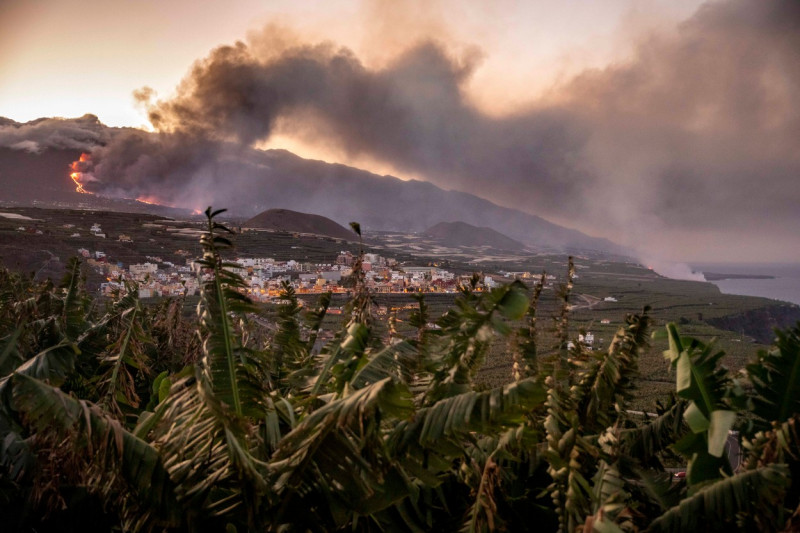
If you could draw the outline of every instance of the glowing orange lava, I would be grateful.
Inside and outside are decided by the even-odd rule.
[[[79,160],[73,162],[70,166],[71,173],[69,175],[76,185],[76,192],[84,194],[93,194],[86,190],[81,182],[84,172],[87,168],[88,164],[91,160],[90,154],[86,153],[82,153]]]
[[[137,197],[136,196],[136,201],[150,205],[156,205],[174,208],[179,207],[175,204],[167,201],[153,195],[142,195]]]
[[[70,173],[70,178],[75,182],[76,186],[76,191],[83,194],[90,194],[85,190],[83,186],[80,182],[80,177],[81,173],[75,172]]]

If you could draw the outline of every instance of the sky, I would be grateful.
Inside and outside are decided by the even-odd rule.
[[[145,85],[168,97],[195,61],[207,55],[214,47],[239,41],[269,24],[282,25],[307,40],[330,40],[352,49],[369,64],[377,65],[419,39],[434,35],[459,47],[480,49],[484,63],[472,83],[476,99],[496,112],[531,99],[560,77],[590,65],[601,65],[624,55],[631,42],[631,33],[668,25],[690,14],[699,5],[699,0],[609,0],[594,2],[567,0],[562,2],[501,0],[490,2],[323,0],[232,0],[228,1],[154,0],[5,0],[0,3],[0,115],[22,121],[48,116],[78,117],[90,112],[110,126],[147,126],[146,114],[136,106],[131,93]]]
[[[107,125],[141,127],[160,132],[156,144],[121,140],[98,155],[97,184],[120,188],[143,178],[136,150],[162,151],[170,165],[193,147],[225,142],[264,148],[284,147],[301,155],[431,182],[448,189],[463,190],[641,250],[647,255],[679,260],[796,261],[800,254],[800,156],[795,144],[800,135],[800,6],[789,0],[696,0],[512,1],[248,1],[207,2],[187,1],[7,0],[0,4],[0,115],[22,122],[41,117],[78,117],[91,112]],[[181,173],[184,184],[211,170],[199,167]],[[168,176],[168,167],[148,166],[149,175]]]

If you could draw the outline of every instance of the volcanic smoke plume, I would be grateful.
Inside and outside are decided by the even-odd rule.
[[[800,252],[800,239],[790,227],[798,227],[800,156],[800,106],[800,3],[776,0],[731,0],[709,3],[673,31],[654,34],[640,42],[631,61],[583,73],[559,86],[552,95],[512,114],[492,116],[475,107],[468,98],[470,77],[478,66],[476,53],[456,56],[442,43],[431,40],[418,43],[381,67],[369,67],[351,51],[330,43],[308,44],[280,38],[272,26],[246,43],[220,47],[194,65],[172,99],[153,101],[143,93],[156,134],[132,131],[119,133],[109,144],[93,151],[91,191],[160,198],[169,203],[197,207],[231,193],[264,197],[256,176],[269,170],[249,154],[252,146],[278,133],[313,143],[323,143],[350,157],[365,156],[446,187],[475,193],[500,203],[633,242],[663,243],[673,238],[725,239],[765,232]]]
[[[110,132],[115,131],[100,123],[96,116],[88,114],[82,117],[73,119],[49,118],[42,118],[25,123],[20,123],[7,119],[0,118],[0,147],[4,147],[36,153],[49,149],[72,149],[89,151],[98,145],[106,143],[111,140]]]

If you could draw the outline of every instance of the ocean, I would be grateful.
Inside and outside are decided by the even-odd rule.
[[[691,266],[692,270],[722,274],[757,275],[763,275],[774,276],[774,279],[727,279],[711,282],[718,286],[722,293],[763,297],[790,302],[800,305],[800,264],[784,263],[693,263]]]

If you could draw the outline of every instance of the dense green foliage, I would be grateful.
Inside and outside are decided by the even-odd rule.
[[[351,280],[352,294],[341,330],[320,347],[320,328],[331,298],[305,311],[287,284],[274,323],[269,325],[242,293],[243,282],[222,259],[229,231],[210,209],[198,274],[202,282],[196,321],[184,318],[179,300],[145,307],[132,284],[102,309],[85,294],[77,260],[58,287],[0,270],[0,517],[7,530],[194,530],[579,531],[789,530],[800,524],[800,444],[796,426],[799,417],[800,327],[780,333],[773,351],[759,353],[739,381],[720,364],[723,355],[710,344],[682,337],[673,325],[666,327],[677,390],[654,417],[626,410],[636,380],[638,359],[651,337],[649,310],[628,317],[606,351],[590,351],[567,336],[572,267],[561,291],[562,311],[555,319],[557,347],[540,351],[536,311],[541,285],[531,291],[519,281],[485,292],[476,276],[433,327],[424,298],[409,320],[414,334],[403,339],[389,322],[388,335],[380,334],[358,262]],[[487,389],[474,383],[494,338],[505,337],[513,360],[508,385]],[[731,429],[739,429],[746,453],[735,472],[725,447]],[[686,479],[672,479],[663,462],[686,465]]]

